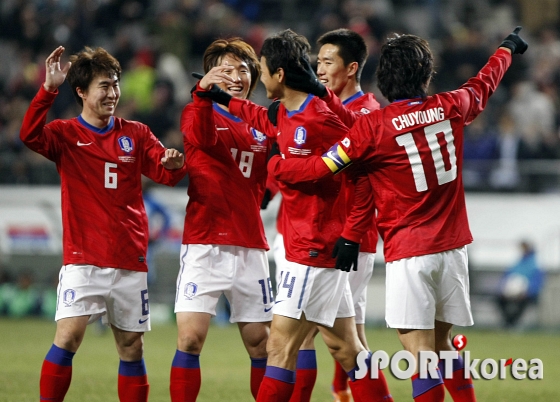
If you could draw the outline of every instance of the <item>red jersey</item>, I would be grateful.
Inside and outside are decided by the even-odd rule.
[[[61,178],[61,197],[63,236],[63,264],[90,264],[103,268],[107,267],[146,272],[148,268],[146,262],[146,254],[148,242],[148,223],[142,196],[141,178],[142,174],[157,182],[171,186],[177,184],[185,175],[185,168],[170,171],[162,167],[160,159],[164,156],[165,148],[144,124],[115,117],[111,118],[110,123],[105,129],[99,129],[90,125],[80,117],[67,120],[55,120],[45,125],[47,114],[57,94],[46,91],[42,86],[26,111],[19,137],[29,148],[55,162]]]
[[[340,211],[345,211],[345,203],[340,191],[342,177],[330,177],[318,182],[288,185],[280,182],[279,187],[282,195],[283,215],[282,228],[287,260],[315,267],[335,267],[335,261],[331,256],[332,250],[342,231],[342,221]],[[281,104],[279,108],[277,118],[278,124],[276,128],[267,119],[267,109],[246,101],[233,98],[230,104],[230,111],[266,133],[277,133],[276,137],[281,153],[288,159],[306,159],[313,155],[319,156],[326,151],[331,143],[343,137],[348,130],[323,101],[310,94],[299,110],[289,111]]]
[[[373,93],[364,94],[361,90],[344,101],[342,101],[335,95],[333,91],[327,88],[327,95],[321,99],[325,101],[329,107],[341,120],[347,127],[352,127],[355,122],[358,118],[375,110],[380,109],[380,105]]]
[[[359,117],[376,110],[380,109],[380,105],[375,98],[374,94],[370,93],[365,94],[361,91],[341,102],[329,89],[329,94],[326,98],[328,107],[335,112],[348,127],[351,127]],[[371,227],[362,238],[360,248],[360,252],[375,253],[378,240],[378,232],[374,213],[372,218]],[[347,204],[350,209],[348,212],[351,213],[351,208],[354,203],[354,196],[355,186],[352,180],[347,180],[346,186]],[[343,238],[346,233],[346,228],[353,225],[353,218],[351,215],[349,220],[345,226],[345,232],[343,232]],[[337,107],[338,103],[342,105],[342,108]],[[354,219],[360,220],[360,217],[354,217]]]
[[[267,137],[240,119],[222,109],[208,98],[201,98],[193,94],[193,101],[184,108],[181,118],[181,129],[184,135],[184,147],[189,179],[188,193],[189,197],[186,209],[183,238],[183,244],[213,244],[232,245],[250,248],[269,249],[260,215],[260,206],[264,193],[267,175],[266,165],[271,143]]]
[[[272,158],[269,164],[270,171],[277,179],[291,181],[313,180],[327,175],[352,161],[369,165],[372,169],[370,176],[374,193],[375,204],[378,210],[377,225],[384,242],[385,259],[389,262],[404,258],[436,253],[460,247],[472,242],[472,236],[469,230],[461,172],[463,164],[463,129],[483,110],[511,63],[511,53],[499,48],[478,74],[457,90],[427,97],[397,101],[358,120],[344,139],[338,143],[323,157],[298,163]]]

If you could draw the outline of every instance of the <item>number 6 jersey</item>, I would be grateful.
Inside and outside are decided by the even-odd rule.
[[[260,213],[260,204],[264,193],[267,175],[266,165],[270,147],[269,141],[266,136],[212,102],[206,98],[201,98],[193,93],[193,102],[185,106],[181,118],[185,155],[189,179],[188,196],[182,244],[219,244],[264,249],[269,250]]]
[[[148,240],[148,224],[142,196],[141,178],[142,174],[159,183],[174,186],[185,176],[185,167],[175,170],[167,170],[160,163],[166,149],[144,124],[112,116],[109,125],[102,130],[90,125],[79,116],[68,120],[55,120],[45,125],[47,114],[58,92],[48,92],[42,86],[32,101],[25,115],[19,136],[29,148],[55,162],[61,178],[61,196],[63,239],[63,264],[89,264],[103,268],[108,267],[147,272],[146,255]]]

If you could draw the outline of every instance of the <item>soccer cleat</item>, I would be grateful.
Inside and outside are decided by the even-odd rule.
[[[332,390],[333,399],[334,397],[334,402],[352,402],[352,400],[351,391],[347,389],[348,390],[342,390],[337,392],[333,391]]]

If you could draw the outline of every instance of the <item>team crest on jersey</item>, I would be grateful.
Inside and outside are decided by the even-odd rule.
[[[302,126],[300,126],[296,128],[294,135],[294,142],[299,146],[300,146],[306,143],[307,135],[306,129]]]
[[[264,134],[257,130],[253,128],[251,128],[251,132],[254,138],[257,142],[262,143],[266,140],[266,136]]]
[[[184,295],[186,299],[191,300],[192,300],[195,295],[196,295],[198,287],[197,284],[193,283],[194,282],[190,282],[186,284],[184,288]]]
[[[68,289],[64,291],[63,296],[63,303],[68,307],[75,302],[76,292],[74,289]]]
[[[350,146],[350,139],[347,137],[345,137],[341,143],[343,143],[341,144],[347,148]]]
[[[360,112],[365,115],[365,114],[369,114],[370,112],[370,110],[364,107],[362,108],[361,108]]]
[[[129,153],[133,151],[134,150],[134,146],[133,142],[131,138],[126,136],[121,136],[118,140],[119,145],[122,150],[127,153]]]

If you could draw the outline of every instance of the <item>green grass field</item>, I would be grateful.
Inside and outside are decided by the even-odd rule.
[[[476,380],[475,385],[478,401],[503,402],[517,402],[560,401],[560,335],[556,333],[511,333],[468,329],[462,332],[468,339],[467,349],[471,351],[471,358],[522,358],[528,360],[532,358],[541,358],[544,366],[544,380],[514,380],[508,372],[506,380]],[[52,342],[56,325],[52,322],[37,320],[16,320],[0,319],[0,402],[37,401],[39,376],[42,361]],[[249,388],[249,359],[242,345],[236,326],[219,327],[212,326],[201,359],[203,383],[198,401],[225,401],[232,402],[252,400]],[[110,331],[100,334],[96,333],[95,327],[90,327],[81,348],[74,358],[73,379],[66,401],[110,402],[117,401],[116,386],[118,359]],[[150,383],[150,402],[169,401],[168,384],[170,365],[175,349],[176,329],[174,324],[155,325],[145,339],[145,357]],[[312,401],[331,401],[330,382],[333,369],[332,361],[322,341],[317,339],[319,371]],[[401,349],[393,329],[373,328],[367,332],[371,348],[384,350],[390,354]],[[397,380],[385,371],[395,401],[411,401],[411,389],[409,380]]]

